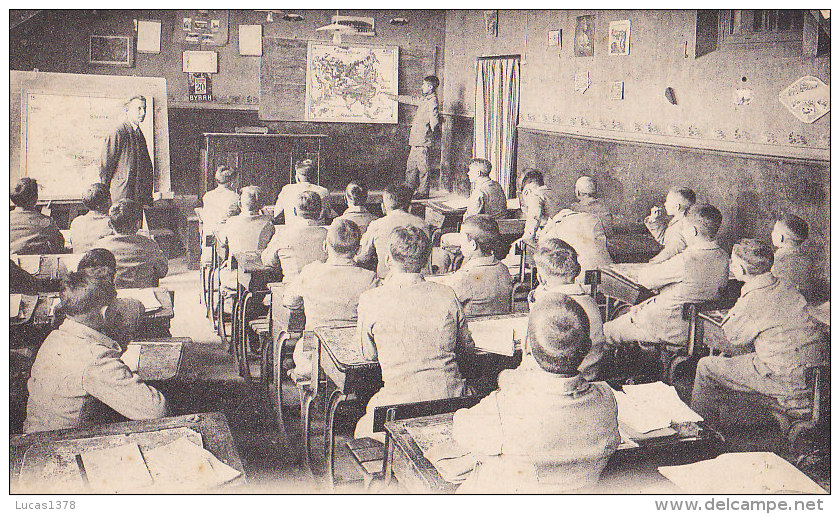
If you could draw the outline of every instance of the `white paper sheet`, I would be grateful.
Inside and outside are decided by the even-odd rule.
[[[97,493],[111,493],[130,492],[147,487],[152,484],[152,477],[147,468],[139,447],[136,442],[111,448],[88,451],[81,454],[90,489]]]
[[[38,275],[40,272],[40,255],[22,255],[18,257],[18,263],[23,270],[33,275]]]
[[[160,53],[161,21],[152,20],[139,20],[137,27],[137,52],[142,53],[151,53],[155,54]]]
[[[262,56],[262,25],[239,25],[239,54],[243,56]]]
[[[794,466],[775,454],[768,452],[725,453],[717,458],[681,466],[659,467],[658,471],[686,493],[693,494],[752,494],[787,493],[826,494],[824,490]]]
[[[132,298],[140,301],[144,305],[146,312],[155,311],[161,309],[162,305],[155,295],[154,289],[148,288],[128,288],[124,289],[118,289],[117,294],[118,298]]]
[[[17,318],[20,314],[21,310],[22,294],[10,294],[10,318]]]
[[[203,490],[222,485],[235,479],[241,475],[239,471],[225,464],[208,451],[185,438],[181,438],[168,444],[143,452],[146,463],[155,483],[155,492],[177,492]]]
[[[642,405],[666,414],[672,423],[698,422],[703,421],[703,418],[682,401],[674,387],[659,381],[654,383],[623,386],[624,392],[629,396]]]
[[[120,358],[132,372],[137,372],[139,367],[140,355],[142,345],[138,344],[129,344],[126,350]]]
[[[474,320],[467,322],[477,349],[501,355],[512,356],[515,350],[514,341],[524,341],[527,330],[528,316],[523,316],[509,318]]]

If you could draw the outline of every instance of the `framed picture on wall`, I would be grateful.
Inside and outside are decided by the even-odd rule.
[[[630,20],[622,20],[610,22],[609,27],[608,45],[609,55],[629,55],[630,35]]]
[[[133,38],[130,36],[107,36],[91,35],[89,47],[89,63],[94,64],[130,67],[134,67],[134,51]]]
[[[595,15],[585,15],[576,17],[574,47],[574,55],[577,57],[590,57],[594,56],[595,21]]]

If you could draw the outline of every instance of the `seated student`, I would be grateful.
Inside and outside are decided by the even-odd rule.
[[[292,311],[292,316],[303,314],[306,320],[305,330],[309,331],[322,326],[355,324],[357,319],[357,307],[360,294],[376,286],[377,280],[375,273],[358,266],[353,260],[359,248],[361,234],[358,226],[350,220],[337,218],[328,229],[326,241],[328,258],[325,262],[312,262],[303,267],[300,273],[289,282],[284,292],[283,305]],[[313,350],[299,343],[294,349],[295,371],[296,375],[307,376],[312,372],[308,354],[304,354],[305,350]]]
[[[593,486],[620,442],[617,405],[610,387],[602,382],[588,383],[578,370],[590,346],[587,315],[578,303],[563,295],[547,301],[539,301],[533,305],[529,316],[528,343],[531,352],[517,369],[503,371],[499,377],[499,388],[472,408],[459,410],[453,415],[452,438],[481,462],[459,488],[459,493],[559,493]]]
[[[9,229],[10,253],[24,255],[60,253],[64,250],[64,238],[53,219],[40,213],[35,208],[38,198],[38,185],[36,180],[28,177],[23,177],[11,188],[10,198],[16,207],[9,212]]]
[[[577,212],[570,209],[563,209],[550,220],[538,234],[538,240],[541,241],[546,238],[554,238],[563,240],[575,249],[582,271],[575,280],[582,285],[585,275],[585,271],[596,269],[613,264],[606,245],[606,236],[600,219],[593,214]]]
[[[530,168],[525,170],[521,183],[519,196],[520,200],[520,207],[526,221],[524,232],[522,239],[535,241],[537,232],[542,227],[554,216],[560,211],[561,207],[559,199],[553,190],[545,186],[543,176],[540,171]]]
[[[168,263],[166,258],[155,241],[147,237],[137,234],[142,221],[142,205],[130,199],[122,199],[110,208],[110,225],[115,234],[102,238],[95,243],[94,247],[107,249],[115,256],[117,263],[117,271],[115,282],[117,288],[140,288],[157,287],[159,279],[165,277],[168,272]]]
[[[345,192],[345,199],[347,203],[347,208],[340,218],[352,221],[358,226],[362,234],[365,233],[370,223],[378,217],[369,212],[366,206],[368,195],[368,190],[358,184],[352,182],[347,185]]]
[[[664,206],[667,215],[672,216],[670,222],[666,220],[661,208],[657,206],[652,207],[650,216],[644,220],[645,225],[656,240],[665,247],[648,262],[653,263],[661,263],[685,249],[686,243],[682,236],[683,231],[681,225],[685,219],[687,210],[695,204],[696,196],[693,190],[684,187],[671,189],[667,194]]]
[[[788,279],[810,303],[814,303],[818,290],[817,277],[818,273],[811,259],[805,251],[803,244],[808,238],[809,234],[808,224],[800,218],[792,214],[786,213],[779,217],[775,223],[771,235],[773,245],[777,248],[771,272],[778,278]]]
[[[390,261],[391,272],[380,286],[361,294],[358,306],[358,324],[362,354],[366,359],[379,361],[384,385],[369,401],[366,413],[356,425],[355,438],[372,437],[382,440],[383,434],[372,434],[373,413],[375,406],[458,397],[467,394],[467,388],[456,361],[456,354],[472,349],[473,343],[461,305],[452,289],[445,285],[425,281],[421,272],[428,262],[430,251],[430,239],[420,227],[396,227],[391,234],[388,246],[390,251],[386,259]]]
[[[113,234],[108,213],[111,202],[109,187],[98,182],[90,186],[82,199],[83,204],[89,211],[85,214],[74,218],[70,225],[70,239],[72,247],[74,253],[84,253],[92,247],[94,243],[103,237]]]
[[[598,305],[595,300],[575,279],[582,272],[577,260],[577,254],[573,248],[561,239],[542,239],[535,254],[535,261],[540,285],[529,294],[529,305],[541,301],[552,301],[558,294],[568,296],[583,308],[589,320],[591,348],[578,369],[586,381],[596,380],[600,371],[602,359],[605,353],[606,342],[603,329],[603,322]]]
[[[222,257],[225,262],[219,272],[222,285],[230,289],[236,289],[236,273],[230,269],[229,262],[230,258],[233,254],[251,251],[264,251],[275,232],[275,228],[270,217],[260,214],[260,206],[259,202],[260,188],[256,186],[247,186],[241,189],[238,202],[240,213],[227,219],[225,223],[219,226],[217,234],[217,246]]]
[[[730,345],[743,348],[754,347],[754,351],[734,357],[710,356],[701,358],[697,367],[691,402],[691,407],[708,421],[717,424],[725,412],[743,401],[757,407],[762,398],[771,398],[785,408],[810,408],[811,402],[805,380],[805,367],[820,362],[825,346],[825,341],[816,323],[807,313],[805,300],[792,284],[774,277],[770,271],[774,261],[771,247],[763,241],[752,239],[743,239],[733,247],[730,269],[737,279],[744,282],[739,299],[724,319],[723,330]]]
[[[206,192],[202,198],[202,204],[201,213],[203,236],[210,235],[216,235],[218,230],[227,219],[239,213],[239,195],[234,189],[234,181],[238,172],[223,165],[217,168],[215,175],[216,187]],[[202,262],[209,262],[212,255],[211,248],[207,246],[202,246]]]
[[[133,338],[137,335],[145,309],[144,305],[139,300],[132,298],[114,298],[108,305],[103,314],[105,321],[103,333],[119,343],[120,347],[124,349]],[[79,261],[77,270],[113,282],[116,275],[116,259],[110,251],[100,248],[95,248],[88,251]]]
[[[500,240],[498,222],[486,215],[476,215],[465,218],[458,233],[461,252],[464,262],[458,271],[438,281],[453,288],[467,316],[506,314],[511,312],[512,281],[509,269],[494,256],[493,252]]]
[[[472,186],[472,192],[469,198],[466,211],[464,217],[480,214],[485,214],[494,219],[504,218],[507,214],[507,201],[505,193],[501,185],[490,178],[492,166],[488,160],[480,158],[475,158],[470,161],[468,172],[468,176]]]
[[[596,197],[596,182],[594,178],[589,176],[582,176],[575,182],[575,195],[578,201],[571,204],[571,209],[577,212],[592,214],[599,218],[603,226],[604,231],[607,236],[611,236],[614,232],[613,227],[613,219],[612,214],[608,208]]]
[[[295,168],[296,183],[284,185],[278,196],[274,210],[274,216],[275,220],[279,219],[281,213],[285,213],[285,223],[288,224],[295,215],[295,208],[300,193],[307,191],[315,192],[320,198],[322,210],[317,218],[322,224],[326,222],[331,212],[329,190],[313,182],[317,180],[317,171],[312,159],[305,159],[296,163]]]
[[[319,261],[323,262],[327,256],[324,246],[327,234],[326,227],[319,225],[318,219],[322,209],[320,197],[314,191],[304,191],[299,194],[297,203],[290,211],[293,215],[290,220],[285,226],[277,227],[273,236],[261,256],[263,264],[270,266],[282,268],[283,276],[283,281],[288,281],[300,272],[303,267],[312,262]]]
[[[715,299],[727,285],[729,261],[727,254],[716,243],[715,238],[722,221],[722,216],[719,210],[709,204],[699,204],[691,207],[680,225],[687,246],[684,250],[661,263],[642,265],[637,272],[636,282],[645,287],[659,290],[659,294],[631,308],[628,313],[604,324],[604,331],[608,343],[615,346],[623,342],[665,342],[675,345],[687,344],[688,323],[682,319],[682,304],[689,302],[700,302]]]
[[[359,252],[356,258],[357,262],[370,269],[376,264],[377,277],[383,278],[387,276],[389,268],[388,260],[390,239],[391,232],[397,227],[406,227],[411,226],[419,228],[429,234],[429,227],[423,219],[408,213],[413,193],[412,189],[402,184],[393,184],[386,187],[382,199],[382,205],[385,216],[371,222],[362,239]]]
[[[90,426],[96,423],[94,412],[97,400],[130,419],[147,419],[164,417],[166,413],[166,400],[159,391],[145,383],[120,360],[121,350],[118,344],[103,333],[106,323],[101,311],[117,296],[113,284],[109,279],[82,272],[71,272],[63,282],[60,295],[62,312],[67,316],[59,328],[50,333],[39,349],[33,365],[28,385],[29,395],[24,429],[26,433]]]

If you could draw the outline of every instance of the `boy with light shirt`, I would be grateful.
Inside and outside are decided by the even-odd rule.
[[[156,242],[149,238],[137,233],[141,225],[143,212],[141,204],[129,199],[122,199],[110,207],[110,225],[115,233],[98,240],[93,247],[107,249],[115,256],[117,267],[115,282],[117,288],[141,288],[158,287],[159,279],[166,276],[168,272],[168,261]]]
[[[664,248],[648,262],[653,263],[661,263],[685,249],[686,243],[682,235],[681,225],[685,219],[685,215],[689,208],[695,204],[696,198],[695,192],[688,188],[683,187],[671,189],[667,194],[664,206],[666,214],[672,218],[668,222],[658,206],[652,207],[650,216],[644,222],[650,233]]]
[[[548,238],[554,238],[563,240],[575,249],[582,271],[576,279],[578,283],[583,284],[585,272],[607,266],[612,265],[612,259],[607,249],[606,236],[600,219],[592,214],[579,212],[569,209],[563,209],[552,218],[538,234],[538,241]]]
[[[453,288],[467,316],[506,314],[511,312],[512,281],[509,269],[494,256],[493,252],[500,239],[498,223],[487,215],[475,215],[464,219],[458,235],[461,253],[465,261],[458,271],[435,280]]]
[[[596,183],[594,178],[589,176],[582,176],[575,182],[575,195],[578,201],[571,204],[571,209],[577,212],[588,213],[597,216],[602,224],[606,236],[611,236],[613,233],[613,218],[611,213],[607,207],[596,196]]]
[[[352,221],[358,226],[363,235],[372,221],[377,219],[377,216],[369,212],[366,206],[368,196],[368,192],[365,188],[351,181],[346,188],[345,193],[345,199],[348,207],[340,217],[340,218]]]
[[[529,294],[529,305],[542,301],[552,301],[562,295],[568,296],[583,308],[587,316],[590,329],[589,336],[591,343],[591,348],[578,368],[584,379],[588,381],[596,380],[600,371],[602,359],[605,353],[606,342],[603,329],[603,322],[598,304],[580,284],[575,282],[575,278],[580,274],[581,268],[577,261],[577,254],[571,246],[559,239],[549,239],[541,241],[535,255],[535,261],[540,285]]]
[[[89,211],[85,214],[74,218],[70,225],[70,240],[74,253],[83,253],[87,251],[101,238],[114,233],[110,226],[108,212],[111,204],[109,188],[103,184],[97,182],[89,187],[82,199],[83,204]]]
[[[305,330],[310,331],[317,327],[328,326],[353,325],[357,319],[357,307],[360,294],[378,285],[376,274],[357,265],[352,259],[358,251],[361,234],[358,226],[350,220],[336,218],[328,229],[325,243],[327,254],[326,262],[313,262],[303,267],[299,275],[293,278],[284,291],[283,304],[290,312],[292,317],[305,316]],[[311,370],[310,353],[313,348],[299,342],[294,350],[295,374],[302,376],[309,376]]]
[[[594,486],[621,440],[618,429],[618,408],[610,387],[603,382],[589,383],[577,371],[590,347],[588,319],[581,306],[567,296],[560,295],[548,301],[539,301],[532,306],[528,324],[528,346],[531,350],[517,369],[503,371],[499,377],[499,388],[472,408],[459,410],[453,415],[452,436],[455,441],[474,455],[479,463],[459,488],[459,493],[557,493],[577,490]]]
[[[386,187],[382,199],[382,205],[385,216],[371,222],[362,239],[359,252],[355,260],[369,269],[375,269],[379,278],[387,277],[389,269],[388,263],[390,236],[393,230],[398,227],[415,227],[422,230],[429,236],[429,228],[426,221],[408,212],[413,192],[408,186],[401,184],[393,184]]]
[[[302,268],[312,262],[319,261],[323,262],[327,256],[324,244],[327,234],[326,228],[319,223],[319,216],[322,211],[322,207],[319,195],[312,191],[304,191],[299,194],[297,202],[292,211],[294,215],[286,225],[277,227],[274,235],[261,255],[262,263],[269,266],[282,268],[284,282],[290,280],[299,273]]]
[[[756,407],[768,397],[785,408],[803,409],[812,408],[811,399],[805,378],[805,367],[822,362],[826,348],[826,340],[806,310],[806,301],[790,282],[776,278],[770,271],[774,261],[772,250],[768,244],[760,240],[743,239],[733,247],[730,270],[737,279],[744,282],[740,297],[723,321],[723,329],[729,344],[739,348],[754,347],[753,352],[733,357],[713,356],[703,357],[698,363],[690,406],[711,423],[719,423],[722,414],[737,402]]]
[[[470,161],[468,171],[468,176],[472,186],[472,192],[469,198],[464,218],[479,214],[484,214],[494,219],[504,218],[507,213],[507,200],[502,186],[490,178],[492,166],[490,162],[481,158],[475,158]]]
[[[659,294],[630,308],[629,312],[604,324],[604,332],[608,343],[614,346],[626,342],[654,343],[661,342],[673,345],[686,345],[688,336],[688,322],[682,319],[682,307],[684,303],[698,303],[717,298],[727,285],[729,262],[728,256],[718,245],[715,239],[722,222],[722,216],[719,210],[709,204],[693,205],[679,225],[686,245],[685,249],[663,262],[636,266],[630,278],[646,288],[659,290]]]
[[[560,211],[561,205],[554,191],[545,186],[543,174],[537,170],[529,168],[525,170],[521,183],[519,196],[521,209],[526,222],[522,240],[536,240],[538,230]]]
[[[61,284],[61,310],[67,317],[58,329],[50,333],[38,351],[28,383],[29,396],[23,430],[27,433],[91,426],[97,423],[94,416],[97,400],[130,419],[152,419],[166,416],[166,400],[160,392],[145,383],[120,360],[122,351],[118,344],[103,333],[106,327],[103,311],[117,295],[110,279],[83,272],[72,272]]]
[[[259,195],[261,190],[256,186],[248,186],[241,189],[238,202],[240,213],[227,219],[225,223],[219,226],[217,241],[220,255],[225,262],[219,270],[221,284],[231,290],[236,289],[237,285],[236,271],[230,268],[230,257],[235,254],[253,251],[264,251],[275,232],[275,228],[270,218],[260,213]]]
[[[392,270],[380,286],[361,294],[358,306],[358,328],[362,354],[365,359],[379,361],[384,385],[369,401],[366,413],[356,425],[355,438],[371,437],[383,440],[383,433],[373,434],[373,410],[378,406],[457,397],[467,394],[467,388],[458,366],[457,355],[474,349],[472,339],[462,307],[453,290],[447,286],[424,280],[421,270],[427,265],[431,249],[429,237],[420,227],[395,227],[389,238],[388,268]]]
[[[774,260],[771,272],[778,278],[788,279],[799,291],[809,303],[814,303],[818,287],[816,278],[818,274],[811,259],[805,251],[804,244],[809,235],[809,228],[807,222],[792,214],[786,213],[779,217],[775,223],[771,235],[772,243],[777,249],[774,255]]]
[[[278,221],[281,213],[285,214],[285,224],[289,224],[296,215],[295,210],[299,196],[302,192],[309,191],[316,193],[320,197],[321,211],[316,218],[321,224],[325,224],[331,212],[329,190],[315,183],[317,179],[317,169],[311,159],[305,159],[296,163],[295,168],[295,183],[283,186],[278,196],[274,209],[274,219]]]

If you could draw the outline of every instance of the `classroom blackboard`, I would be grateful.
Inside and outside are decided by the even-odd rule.
[[[259,117],[263,120],[304,121],[307,51],[308,41],[264,36],[260,70],[260,100]],[[400,94],[419,94],[421,81],[424,76],[437,73],[437,47],[400,47],[399,52],[398,81]]]
[[[166,86],[166,79],[141,77],[87,75],[11,71],[10,76],[10,183],[24,176],[36,178],[41,186],[39,198],[49,200],[78,200],[90,184],[98,178],[98,161],[105,135],[119,123],[124,100],[136,94],[143,94],[147,99],[147,118],[142,127],[147,140],[151,145],[150,151],[155,171],[155,192],[170,191],[168,120]]]

